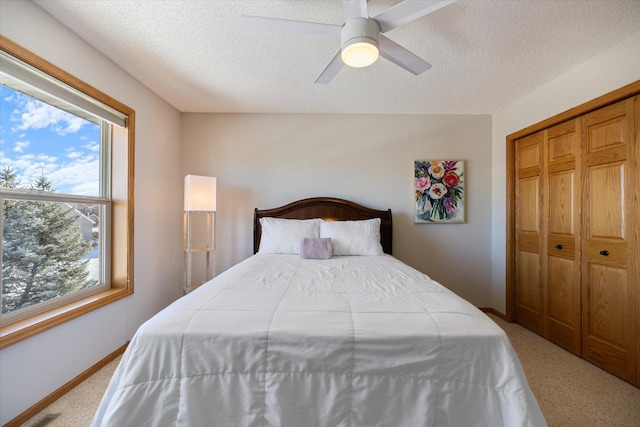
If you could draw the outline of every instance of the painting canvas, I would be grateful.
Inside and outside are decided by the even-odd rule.
[[[415,223],[464,223],[464,185],[464,160],[419,160],[414,162]]]

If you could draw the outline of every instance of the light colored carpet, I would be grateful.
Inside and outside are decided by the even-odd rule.
[[[93,375],[39,413],[26,422],[23,426],[34,427],[79,427],[90,426],[91,422],[109,382],[109,381],[121,359],[121,355]]]
[[[616,377],[535,334],[519,325],[506,322],[490,314],[493,320],[506,331],[521,361],[531,388],[536,397],[549,426],[553,427],[572,426],[640,427],[640,389]]]
[[[586,427],[590,426],[623,427],[640,427],[640,389],[629,384],[566,351],[522,327],[516,324],[507,323],[495,316],[489,316],[507,332],[525,370],[531,387],[550,427]],[[89,426],[110,378],[121,358],[117,358],[94,375],[24,424],[29,427],[80,427]]]

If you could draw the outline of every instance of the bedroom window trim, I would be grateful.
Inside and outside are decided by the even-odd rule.
[[[63,98],[60,82],[72,88],[71,95],[72,99],[66,99],[91,114],[98,115],[119,126],[109,126],[111,133],[111,152],[109,158],[111,163],[110,178],[104,185],[110,190],[110,231],[111,247],[107,258],[110,277],[104,290],[88,295],[80,295],[72,301],[65,301],[63,304],[9,323],[0,327],[0,349],[2,349],[130,295],[134,292],[133,273],[133,211],[135,111],[27,50],[0,34],[0,51],[26,64],[27,73],[37,80],[37,74],[45,74],[38,87],[49,93]],[[2,61],[5,70],[6,61]]]

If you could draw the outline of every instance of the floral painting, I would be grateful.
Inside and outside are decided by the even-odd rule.
[[[464,223],[464,161],[455,161],[423,160],[414,162],[415,206],[415,222],[426,223]]]

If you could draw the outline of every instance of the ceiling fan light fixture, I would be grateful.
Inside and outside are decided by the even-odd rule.
[[[343,27],[341,32],[342,46],[341,58],[346,65],[357,68],[361,68],[366,67],[374,63],[379,58],[378,44],[378,40],[380,32],[379,24],[374,20],[369,18],[355,18],[347,21]]]
[[[379,56],[378,48],[368,40],[367,41],[353,42],[346,46],[343,46],[341,56],[344,63],[349,66],[356,68],[361,68],[369,66],[375,62]]]

